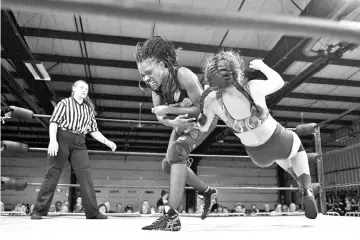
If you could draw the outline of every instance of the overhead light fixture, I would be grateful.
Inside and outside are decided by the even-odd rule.
[[[26,66],[33,76],[35,80],[41,80],[50,81],[51,79],[49,75],[42,62],[38,61],[30,60],[26,60],[28,61],[24,61],[24,62]]]

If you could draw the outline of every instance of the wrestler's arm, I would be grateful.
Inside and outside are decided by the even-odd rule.
[[[162,97],[154,92],[152,92],[152,99],[154,107],[161,106],[159,105],[164,105],[164,103]],[[174,127],[172,123],[171,125],[171,121],[170,119],[166,119],[166,117],[156,115],[158,121],[164,125],[171,127]]]
[[[186,90],[189,97],[193,105],[189,107],[173,107],[169,106],[168,111],[167,109],[168,114],[181,115],[188,114],[188,118],[197,118],[200,112],[200,101],[203,90],[196,75],[190,70],[187,68],[183,67],[178,70],[178,80],[180,85]]]
[[[211,92],[205,99],[204,102],[204,106],[203,113],[206,117],[206,121],[204,125],[202,126],[199,124],[197,124],[198,127],[201,132],[207,132],[213,121],[215,117],[215,114],[212,106],[215,106],[215,104],[213,104],[213,97]]]
[[[267,80],[253,80],[249,82],[250,87],[257,92],[260,93],[265,96],[269,95],[277,91],[283,87],[284,85],[284,81],[280,75],[275,71],[261,61],[261,63],[257,65],[257,67],[267,78]]]

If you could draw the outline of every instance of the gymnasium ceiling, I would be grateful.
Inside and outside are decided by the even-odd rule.
[[[152,105],[150,94],[142,92],[138,86],[139,76],[134,59],[134,51],[136,43],[152,36],[160,35],[174,42],[176,46],[184,48],[179,55],[179,63],[190,68],[203,80],[202,68],[207,58],[217,52],[220,48],[229,47],[240,51],[247,64],[253,59],[260,58],[282,75],[288,87],[284,93],[271,95],[268,102],[274,118],[287,127],[294,127],[300,123],[320,122],[330,119],[338,118],[322,128],[322,134],[334,134],[337,129],[348,127],[360,118],[360,110],[355,110],[344,116],[340,115],[345,111],[360,105],[360,47],[354,44],[341,42],[341,47],[335,46],[340,42],[335,39],[314,39],[289,36],[277,32],[269,33],[243,31],[239,30],[196,27],[196,22],[192,27],[146,21],[142,21],[50,12],[28,12],[17,9],[2,9],[1,23],[2,45],[2,93],[1,97],[2,109],[9,105],[24,107],[41,114],[51,114],[55,103],[70,94],[72,82],[79,79],[86,80],[90,85],[90,95],[94,101],[100,118],[108,118],[157,121],[151,110]],[[279,15],[308,16],[360,22],[360,1],[340,0],[227,0],[222,1],[196,0],[136,0],[140,3],[144,2],[163,5],[175,5],[188,8],[190,12],[195,8],[202,8],[226,12],[253,13],[257,15],[266,13]],[[100,130],[110,139],[116,142],[120,151],[166,152],[171,129],[157,124],[137,126],[139,124],[115,123],[99,121]],[[47,147],[48,141],[47,119],[28,122],[9,120],[1,126],[2,139],[28,143],[32,147]],[[238,139],[221,128],[217,128],[196,152],[203,153],[230,154],[242,154],[243,150]],[[51,76],[51,82],[35,81],[24,65],[24,60],[38,60],[42,62]],[[88,149],[107,149],[89,137],[88,142]],[[312,146],[312,137],[304,137],[304,145],[308,148]],[[320,55],[326,48],[341,54]],[[327,145],[342,146],[334,141]]]

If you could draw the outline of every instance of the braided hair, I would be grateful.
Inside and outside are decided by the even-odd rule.
[[[88,105],[88,106],[93,112],[96,117],[97,114],[95,110],[95,106],[89,97],[90,96],[86,96],[83,101],[84,101],[85,104]],[[73,87],[74,87],[79,83],[81,82],[86,84],[87,85],[89,84],[83,80],[79,80],[75,82],[74,82],[72,86]],[[73,96],[74,93],[72,92],[71,96]]]
[[[240,55],[232,51],[222,51],[210,59],[207,64],[205,70],[205,76],[209,83],[210,87],[204,91],[201,97],[200,104],[200,110],[201,112],[198,118],[199,124],[203,126],[207,120],[206,116],[203,112],[204,106],[204,102],[209,93],[216,90],[222,90],[232,85],[247,98],[251,105],[251,107],[255,108],[257,114],[261,120],[265,119],[267,114],[265,109],[255,103],[254,100],[249,91],[245,88],[239,82],[243,82],[245,77],[244,70],[244,62],[240,56]]]
[[[165,66],[169,71],[168,79],[165,81],[164,86],[165,91],[163,94],[160,89],[156,90],[153,90],[156,94],[161,95],[166,103],[172,102],[172,97],[174,96],[174,92],[179,88],[179,84],[176,77],[176,67],[180,65],[177,62],[177,54],[180,49],[175,49],[174,45],[169,41],[166,40],[159,36],[155,36],[143,42],[138,42],[136,46],[135,58],[137,63],[141,63],[143,61],[150,58],[156,60],[156,63],[163,62]]]

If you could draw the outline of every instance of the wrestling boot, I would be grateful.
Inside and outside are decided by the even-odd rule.
[[[165,212],[163,216],[159,217],[156,221],[151,224],[151,225],[143,227],[142,230],[151,230],[170,231],[179,231],[181,228],[181,223],[179,219],[178,214],[176,210],[172,208],[171,208],[166,212]]]
[[[299,178],[300,183],[302,187],[302,199],[304,207],[305,215],[307,218],[311,219],[315,219],[317,216],[317,210],[316,203],[314,195],[314,192],[312,188],[311,179],[310,175],[304,174],[302,174]]]
[[[203,202],[202,206],[203,210],[202,212],[201,219],[203,219],[204,220],[207,216],[209,214],[212,200],[213,200],[217,197],[218,193],[217,189],[211,188],[212,187],[207,187],[207,188],[203,193],[199,193],[198,196]]]

